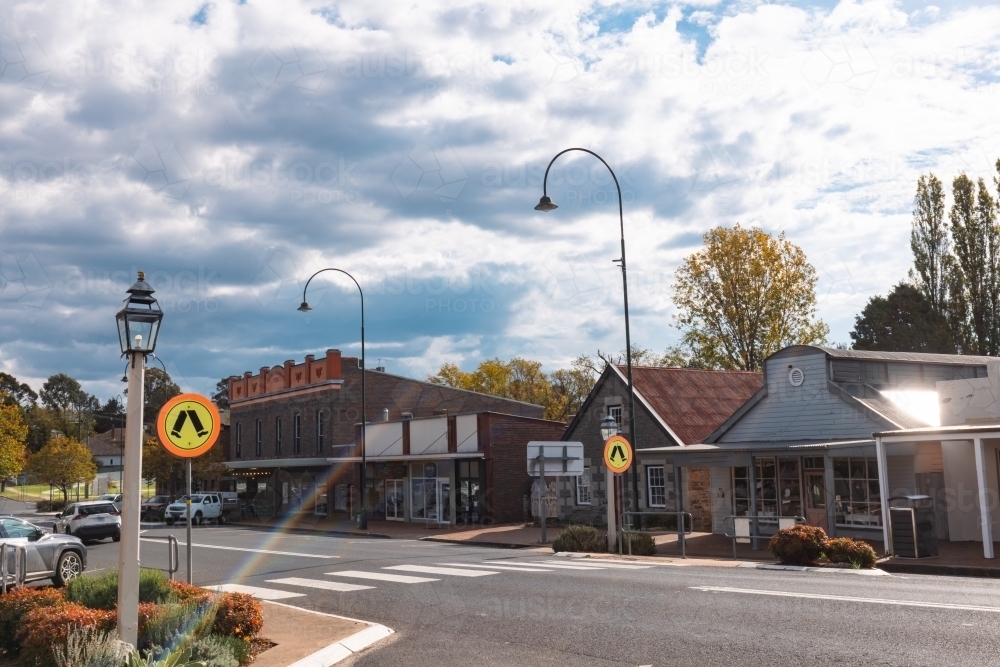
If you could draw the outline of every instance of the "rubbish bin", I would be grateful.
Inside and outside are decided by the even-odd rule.
[[[892,545],[893,556],[907,558],[920,558],[938,555],[937,541],[934,523],[934,499],[926,495],[908,495],[889,498],[888,503],[895,501],[903,501],[904,506],[889,507]]]

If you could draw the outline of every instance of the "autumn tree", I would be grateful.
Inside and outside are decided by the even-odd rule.
[[[5,393],[0,393],[0,491],[5,490],[7,478],[19,476],[24,466],[26,443],[28,428],[21,409],[17,403],[8,403],[4,400],[9,396]]]
[[[38,397],[37,393],[32,390],[30,386],[25,383],[19,382],[17,378],[4,372],[0,372],[0,394],[3,394],[2,402],[5,404],[13,404],[19,406],[22,410],[27,411],[36,404]]]
[[[775,237],[756,227],[744,229],[737,225],[732,228],[718,227],[704,234],[705,249],[688,256],[676,273],[673,300],[678,309],[677,322],[683,333],[682,343],[699,365],[711,368],[760,370],[763,360],[783,347],[794,344],[819,344],[824,342],[829,330],[825,323],[815,318],[817,274],[801,249],[785,239],[784,234]]]
[[[78,441],[64,435],[56,435],[49,440],[47,444],[29,458],[29,471],[33,473],[39,482],[57,487],[62,491],[64,503],[68,498],[68,488],[79,483],[88,483],[96,477],[97,467],[88,448]]]
[[[909,284],[899,283],[887,297],[876,296],[870,299],[861,314],[856,317],[854,330],[850,333],[854,349],[863,350],[955,354],[955,348],[946,319],[936,308],[925,292]]]
[[[144,439],[143,449],[142,472],[143,479],[168,484],[172,496],[178,483],[182,483],[186,478],[186,460],[171,453],[154,437],[148,437]],[[202,479],[221,474],[225,469],[223,447],[217,442],[207,453],[192,459],[192,475],[194,479]]]

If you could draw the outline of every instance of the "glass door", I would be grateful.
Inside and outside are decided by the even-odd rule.
[[[437,478],[437,491],[438,523],[450,524],[451,520],[450,503],[450,480],[447,478]]]
[[[403,479],[390,479],[385,481],[386,515],[386,520],[404,520],[404,502],[405,496]]]

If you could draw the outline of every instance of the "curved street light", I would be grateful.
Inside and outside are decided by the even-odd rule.
[[[364,317],[364,300],[363,291],[356,279],[349,273],[343,270],[331,267],[322,269],[313,274],[307,281],[303,290],[303,300],[297,311],[306,312],[312,310],[306,299],[306,292],[313,278],[322,273],[328,271],[338,272],[350,278],[358,288],[361,300],[361,364],[362,368],[361,381],[362,402],[361,417],[361,438],[362,442],[361,453],[362,464],[361,481],[361,509],[358,527],[362,530],[368,530],[367,515],[367,499],[366,478],[367,474],[366,459],[366,377],[365,350]],[[328,498],[328,514],[329,512],[329,503],[333,500]]]
[[[554,210],[558,207],[547,194],[547,179],[551,168],[556,159],[568,152],[577,151],[584,152],[598,159],[608,170],[612,176],[617,190],[619,207],[621,250],[621,258],[612,261],[620,265],[623,282],[624,310],[626,346],[627,375],[629,398],[629,436],[632,446],[636,446],[634,440],[636,436],[634,400],[628,300],[625,245],[622,197],[621,189],[616,174],[608,163],[597,153],[585,148],[573,147],[561,151],[552,158],[546,169],[543,181],[543,195],[534,209],[539,211],[548,212]],[[632,466],[633,499],[637,510],[639,506],[638,497],[638,481],[637,466]]]

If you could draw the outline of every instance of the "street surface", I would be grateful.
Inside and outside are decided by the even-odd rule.
[[[533,665],[731,666],[736,665],[1000,665],[1000,581],[926,576],[866,576],[844,573],[809,573],[732,568],[687,567],[569,559],[529,550],[497,549],[417,541],[275,533],[234,526],[194,528],[195,584],[252,592],[262,598],[324,612],[383,623],[398,632],[387,644],[353,659],[362,666]],[[90,546],[89,563],[92,570],[115,566],[118,546],[108,541]],[[165,542],[142,541],[143,565],[166,567]],[[142,537],[173,534],[181,541],[179,578],[184,578],[184,526],[147,528]]]

